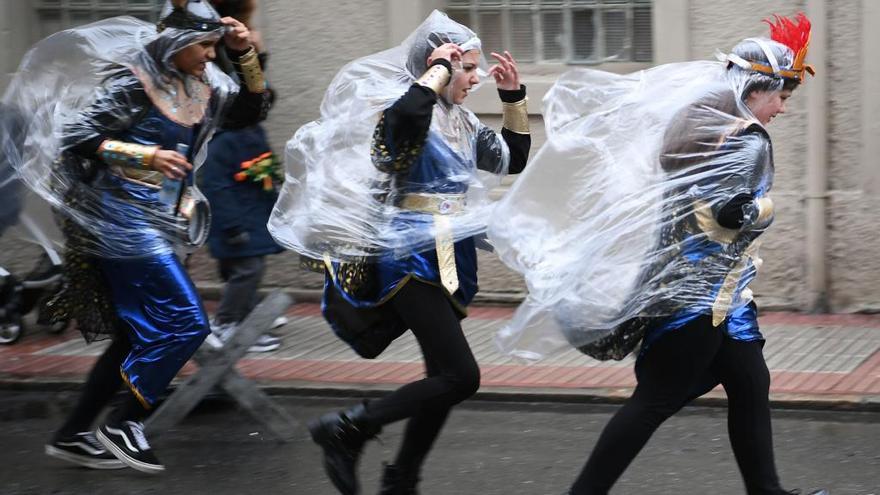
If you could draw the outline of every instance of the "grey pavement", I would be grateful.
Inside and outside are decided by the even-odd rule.
[[[271,441],[247,415],[224,402],[209,401],[175,429],[152,442],[169,471],[156,477],[129,471],[94,471],[68,466],[42,454],[43,445],[75,397],[72,392],[0,392],[0,491],[0,495],[73,494],[259,494],[330,495],[335,493],[320,469],[320,450],[305,437],[284,445]],[[425,495],[499,494],[512,495],[560,495],[574,479],[596,437],[615,406],[556,404],[468,402],[454,411],[429,460],[420,494]],[[880,413],[863,413],[775,411],[774,430],[779,471],[787,488],[827,487],[833,495],[880,495]],[[739,494],[744,493],[726,435],[725,410],[712,408],[688,408],[664,424],[624,476],[612,494]],[[400,441],[401,423],[385,429],[381,442],[370,442],[361,469],[365,495],[375,493],[381,461],[390,461]],[[281,404],[297,418],[306,419],[343,406],[351,400],[280,397]]]

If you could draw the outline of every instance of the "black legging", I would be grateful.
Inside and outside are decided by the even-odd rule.
[[[660,425],[694,398],[718,384],[722,384],[728,396],[728,426],[730,442],[749,495],[787,493],[780,486],[774,462],[769,401],[770,375],[763,357],[761,341],[736,341],[726,336],[721,327],[712,327],[710,316],[703,316],[659,338],[646,352],[636,370],[638,384],[633,394],[607,424],[586,464],[571,490],[574,495],[606,494]]]
[[[465,337],[458,318],[449,301],[440,288],[417,281],[409,281],[389,302],[399,317],[414,334],[421,348],[426,366],[426,378],[405,385],[383,398],[370,402],[367,407],[368,420],[379,425],[385,425],[405,418],[409,419],[395,464],[405,472],[417,473],[444,424],[452,407],[476,393],[480,385],[480,370]]]
[[[90,372],[76,405],[67,420],[58,431],[58,435],[64,436],[91,430],[93,422],[110,401],[121,388],[123,381],[120,371],[121,364],[131,351],[131,346],[128,339],[123,333],[116,335],[111,343],[99,358]],[[118,407],[114,408],[108,419],[113,423],[118,423],[125,420],[141,420],[147,413],[134,394],[129,391]]]

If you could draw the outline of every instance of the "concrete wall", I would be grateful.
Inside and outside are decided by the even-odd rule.
[[[31,44],[31,32],[33,13],[32,7],[29,2],[17,0],[0,0],[0,51],[0,95],[4,91],[8,83],[10,75],[15,71],[23,55]]]
[[[876,212],[880,210],[880,123],[880,69],[871,64],[880,34],[865,28],[880,23],[880,8],[871,0],[827,1],[827,70],[817,76],[827,78],[826,115],[808,115],[806,89],[799,89],[788,105],[789,111],[768,127],[773,139],[777,171],[773,195],[777,206],[776,223],[765,236],[761,255],[766,260],[754,288],[763,307],[805,309],[809,303],[806,224],[808,119],[827,119],[828,174],[827,247],[826,256],[830,310],[842,312],[871,310],[880,311],[880,259],[876,245],[880,230]],[[275,149],[280,152],[296,128],[318,116],[318,107],[328,82],[342,65],[359,56],[376,52],[402,40],[430,9],[442,6],[442,0],[337,0],[331,3],[318,0],[266,0],[260,17],[272,56],[269,76],[280,97],[267,125]],[[715,49],[728,50],[743,37],[767,34],[761,20],[773,13],[790,14],[809,9],[808,0],[742,0],[733,3],[710,0],[656,0],[655,31],[663,61],[712,58]],[[496,298],[523,293],[522,279],[504,267],[492,254],[480,253],[481,291]],[[319,289],[322,277],[299,270],[296,255],[288,253],[273,257],[265,280],[266,285]],[[525,78],[530,87],[532,113],[540,112],[540,97],[562,68],[527,67]],[[501,125],[491,83],[469,102],[488,125]],[[202,283],[218,283],[213,262],[204,251],[192,258],[191,268],[194,279]],[[9,33],[10,15],[0,16],[0,41],[21,39]],[[532,119],[534,150],[544,141],[540,116]],[[0,71],[9,71],[10,59],[21,55],[5,49],[0,57]],[[0,0],[0,11],[23,3]],[[12,253],[0,250],[0,263]]]

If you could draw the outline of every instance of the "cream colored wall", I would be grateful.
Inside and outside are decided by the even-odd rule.
[[[32,8],[29,2],[18,0],[0,0],[0,51],[0,95],[4,91],[9,81],[10,74],[16,70],[21,58],[34,40],[31,39]]]
[[[773,195],[777,205],[776,223],[765,237],[762,253],[765,263],[754,288],[762,306],[800,310],[808,309],[805,204],[806,200],[807,120],[826,119],[828,156],[827,267],[830,310],[837,311],[880,310],[880,230],[877,213],[880,209],[880,71],[870,58],[880,39],[880,30],[868,28],[880,25],[880,3],[872,0],[827,0],[828,70],[818,75],[827,81],[827,102],[825,115],[808,115],[806,90],[800,88],[789,103],[789,111],[770,126],[777,169]],[[442,7],[443,0],[264,0],[262,19],[272,56],[269,76],[280,97],[267,124],[275,149],[281,152],[286,141],[299,126],[317,117],[320,101],[327,84],[341,66],[353,59],[395,45],[419,23],[432,8]],[[655,0],[655,45],[658,61],[712,58],[715,49],[728,50],[743,37],[767,34],[762,19],[773,13],[792,14],[808,8],[808,0],[741,0],[733,3],[711,0]],[[11,48],[0,51],[0,74],[12,70],[26,47],[21,45],[29,36],[15,17],[25,2],[0,0],[0,46]],[[524,76],[530,90],[535,149],[544,141],[539,113],[541,95],[564,67],[527,67]],[[481,289],[485,294],[522,292],[522,280],[499,264],[493,255],[481,254]],[[289,253],[273,258],[266,285],[319,288],[321,279],[296,269],[296,257]],[[500,125],[497,98],[490,82],[468,102],[490,126]],[[202,252],[192,263],[194,279],[216,282],[212,261]]]

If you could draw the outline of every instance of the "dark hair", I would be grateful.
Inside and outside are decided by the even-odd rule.
[[[766,91],[778,89],[778,80],[782,78],[783,84],[781,90],[786,90],[793,91],[800,85],[801,81],[793,78],[784,78],[767,75],[767,76],[756,80],[752,83],[746,86],[743,96],[746,99],[750,93],[757,91]]]

